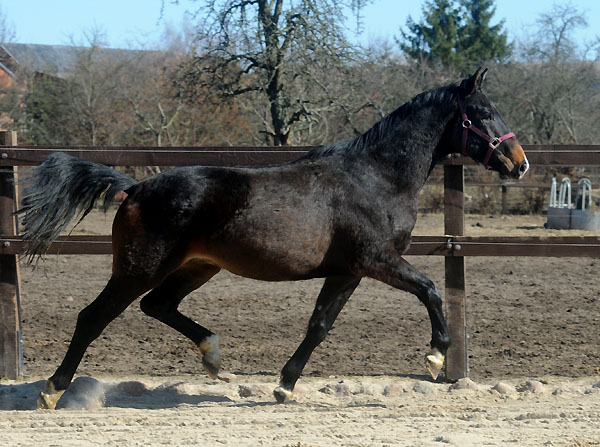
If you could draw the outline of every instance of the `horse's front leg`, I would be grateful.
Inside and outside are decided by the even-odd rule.
[[[323,341],[343,307],[360,282],[360,278],[352,277],[336,277],[327,277],[317,300],[314,311],[310,319],[306,335],[303,341],[282,370],[279,386],[275,389],[274,394],[279,403],[283,403],[286,399],[291,398],[293,389],[314,349]]]
[[[443,366],[447,350],[450,345],[450,338],[442,307],[442,298],[432,281],[420,272],[399,255],[392,255],[384,261],[378,262],[371,266],[367,275],[398,289],[413,293],[426,306],[432,326],[431,350],[426,356],[426,367],[434,380],[436,379]]]

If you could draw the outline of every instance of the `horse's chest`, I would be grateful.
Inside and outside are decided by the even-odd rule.
[[[396,206],[387,209],[385,212],[385,217],[388,232],[393,235],[402,233],[411,232],[416,222],[416,211],[415,207],[409,206]]]
[[[416,222],[416,214],[415,214],[407,210],[397,211],[390,211],[387,216],[387,227],[383,236],[387,241],[392,243],[396,250],[402,251],[407,248],[410,242],[410,236]]]

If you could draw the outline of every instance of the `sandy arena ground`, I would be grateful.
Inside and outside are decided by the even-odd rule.
[[[173,446],[363,446],[550,446],[583,447],[600,445],[600,380],[587,378],[583,379],[545,378],[540,381],[470,382],[466,380],[453,385],[436,383],[403,377],[351,377],[307,378],[297,387],[295,401],[284,405],[273,404],[271,392],[277,378],[253,375],[233,378],[231,383],[214,383],[198,377],[140,378],[114,383],[114,378],[97,380],[87,377],[77,378],[56,411],[31,411],[36,393],[44,382],[0,384],[0,408],[18,408],[0,413],[0,434],[3,446],[85,446],[89,445],[148,446],[168,445]]]
[[[422,364],[431,333],[425,308],[413,296],[365,279],[343,311],[326,341],[314,352],[297,387],[295,402],[275,406],[271,394],[281,367],[300,342],[322,281],[265,284],[221,273],[182,303],[181,311],[220,335],[223,369],[231,373],[229,382],[212,383],[201,371],[200,356],[183,336],[142,314],[136,302],[91,345],[78,371],[79,377],[61,402],[62,409],[54,412],[33,411],[35,396],[63,358],[79,311],[97,295],[110,275],[110,256],[62,256],[49,258],[34,271],[22,266],[22,295],[25,380],[0,382],[0,445],[140,445],[397,446],[491,445],[588,447],[600,445],[600,286],[597,258],[467,258],[467,272],[471,383],[430,383]],[[543,217],[510,217],[468,216],[466,228],[469,235],[538,235],[578,233],[543,230]],[[443,291],[443,258],[413,256],[409,260],[431,278]],[[96,214],[85,220],[79,231],[95,234],[109,234],[111,218]],[[421,216],[415,234],[442,234],[442,216]]]

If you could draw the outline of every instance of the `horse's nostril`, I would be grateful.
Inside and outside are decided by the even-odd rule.
[[[526,173],[527,172],[529,168],[529,164],[527,160],[525,159],[520,165],[518,169],[519,173],[522,175]]]

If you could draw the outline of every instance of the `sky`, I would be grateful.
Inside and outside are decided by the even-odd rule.
[[[0,8],[6,19],[16,33],[15,42],[58,45],[84,42],[83,33],[95,29],[102,32],[105,44],[111,47],[136,48],[142,43],[149,44],[158,43],[166,25],[176,28],[182,24],[186,9],[199,5],[201,1],[180,0],[179,4],[173,4],[171,0],[164,0],[164,10],[161,17],[161,0],[0,0]],[[600,0],[558,0],[554,2],[547,0],[496,0],[496,21],[503,19],[510,40],[518,39],[528,33],[539,14],[551,10],[553,4],[570,4],[585,13],[589,26],[577,34],[578,43],[589,41],[600,34]],[[399,34],[399,28],[405,25],[409,14],[417,22],[422,16],[422,10],[425,0],[375,0],[363,10],[364,32],[360,38],[363,43],[380,39],[390,39]]]

